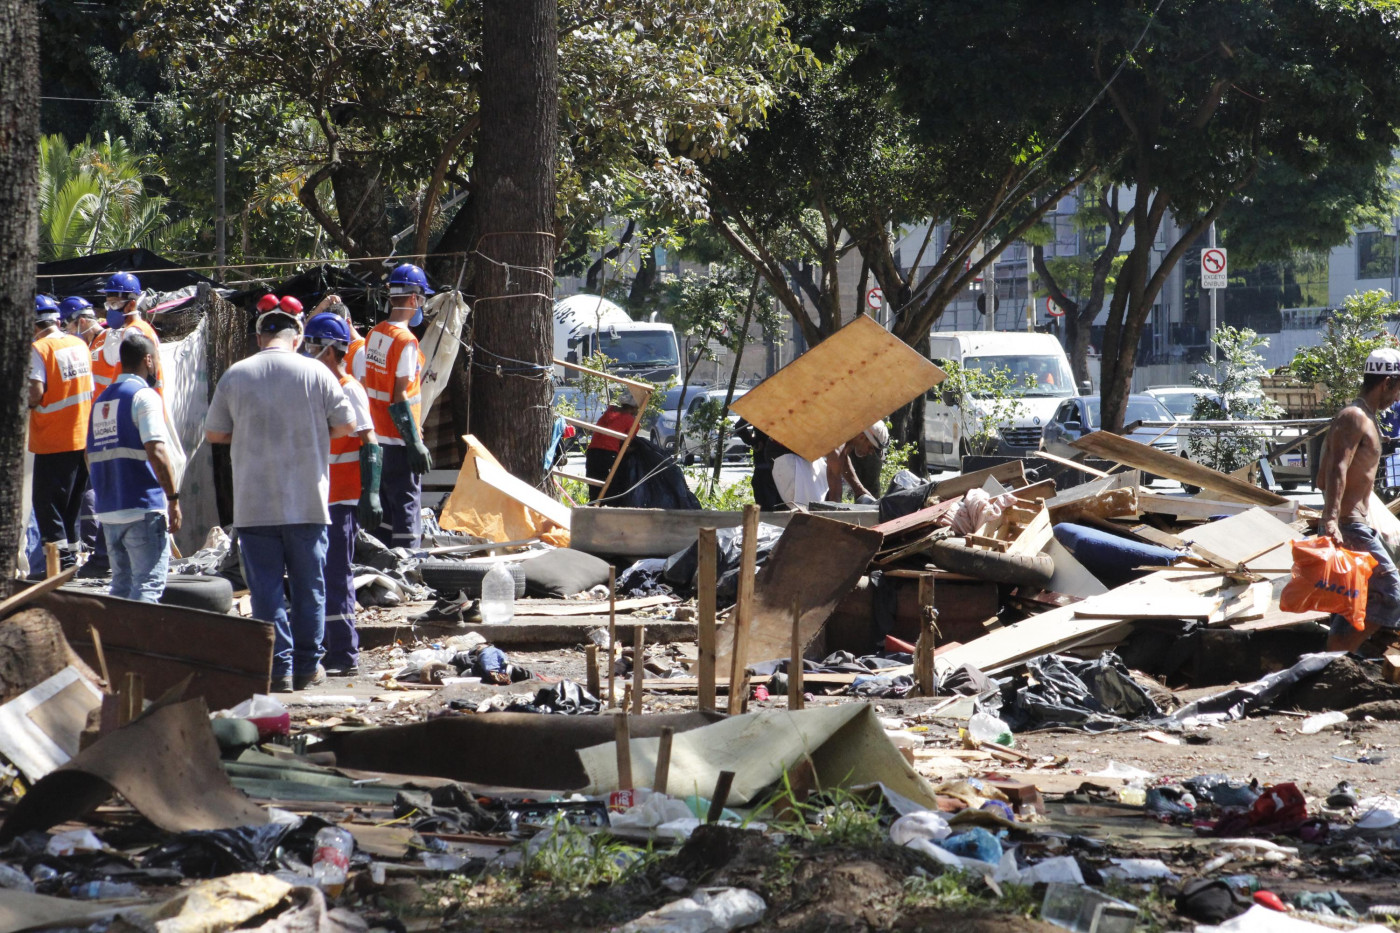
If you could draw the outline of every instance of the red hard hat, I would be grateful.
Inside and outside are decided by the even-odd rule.
[[[278,306],[279,298],[274,294],[269,293],[260,298],[256,306],[259,313],[264,313]]]
[[[299,316],[303,314],[303,305],[296,297],[288,295],[282,298],[279,304],[280,309],[292,315]]]

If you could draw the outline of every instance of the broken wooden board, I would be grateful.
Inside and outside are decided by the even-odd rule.
[[[31,784],[70,760],[79,750],[79,737],[86,726],[89,713],[102,706],[102,693],[75,668],[69,666],[0,708],[0,753],[20,770]]]
[[[731,410],[803,458],[815,461],[947,378],[945,372],[870,318],[862,314],[735,401]]]
[[[1246,563],[1274,550],[1279,546],[1301,537],[1295,529],[1264,510],[1255,508],[1230,517],[1184,530],[1176,536],[1191,545],[1203,548],[1210,554],[1237,564]]]
[[[1196,620],[1213,624],[1261,617],[1270,605],[1273,588],[1267,581],[1227,589],[1215,595],[1192,594],[1174,586],[1171,591],[1140,593],[1113,593],[1094,599],[1089,607],[1087,601],[1076,606],[1076,616],[1084,618],[1113,618],[1125,620]]]
[[[1065,490],[1046,502],[1052,522],[1076,522],[1089,515],[1103,519],[1136,516],[1138,509],[1138,488],[1141,482],[1141,473],[1135,469],[1108,476]]]
[[[570,528],[571,518],[570,508],[516,477],[494,462],[477,456],[474,460],[477,476],[480,481],[565,529]]]
[[[961,498],[952,498],[941,501],[909,514],[873,526],[873,530],[878,531],[888,539],[900,535],[913,531],[923,531],[931,528],[945,515],[961,502]]]
[[[988,674],[996,673],[1031,658],[1092,641],[1110,630],[1127,627],[1123,617],[1101,618],[1078,617],[1077,613],[1087,610],[1092,612],[1098,601],[1112,599],[1119,604],[1144,600],[1151,594],[1193,595],[1191,589],[1153,575],[1124,585],[1070,606],[1052,610],[995,630],[944,655],[938,661],[955,667],[966,662]]]
[[[1290,501],[1289,505],[1275,506],[1265,506],[1196,497],[1190,497],[1143,492],[1138,495],[1139,511],[1170,516],[1175,518],[1204,520],[1239,514],[1252,508],[1260,508],[1284,522],[1297,521],[1299,508],[1298,503]]]
[[[203,697],[211,709],[230,708],[257,693],[268,693],[274,640],[273,625],[259,620],[168,605],[123,600],[88,590],[59,590],[40,597],[33,605],[50,611],[59,621],[66,639],[89,666],[98,665],[91,629],[98,631],[112,682],[120,682],[127,672],[141,675],[148,695],[159,695],[194,674],[186,697]]]
[[[799,639],[804,651],[815,640],[838,603],[853,589],[883,541],[880,533],[804,513],[796,513],[755,578],[754,606],[751,629],[748,634],[747,663],[787,658],[792,652],[792,608],[796,599],[800,615]],[[718,629],[716,641],[717,670],[728,670],[735,628],[731,621]]]
[[[610,607],[609,600],[539,600],[521,599],[514,602],[514,615],[528,617],[562,617],[596,615],[606,615]],[[612,607],[618,613],[673,604],[679,601],[675,598],[663,595],[616,600]]]
[[[1172,455],[1113,433],[1104,431],[1096,431],[1070,442],[1071,446],[1103,458],[1159,476],[1214,491],[1230,499],[1260,505],[1290,505],[1292,500],[1179,456]]]
[[[590,553],[621,557],[643,558],[647,557],[664,558],[695,544],[699,528],[727,528],[741,526],[743,511],[644,509],[612,507],[581,507],[573,509],[570,547]],[[873,508],[821,512],[823,518],[854,525],[869,526],[878,523],[878,511]],[[790,511],[760,512],[760,523],[786,527],[797,513]]]
[[[1010,489],[1017,489],[1026,485],[1024,460],[1016,459],[990,467],[962,474],[936,483],[931,491],[931,495],[943,500],[947,500],[961,495],[974,488],[982,488],[990,478]]]

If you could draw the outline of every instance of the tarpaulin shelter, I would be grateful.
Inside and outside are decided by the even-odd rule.
[[[224,287],[219,282],[190,269],[183,263],[173,261],[144,248],[137,248],[115,251],[39,264],[37,269],[38,291],[62,297],[79,294],[99,306],[104,284],[113,273],[123,271],[134,273],[140,278],[143,288],[159,292],[172,292],[192,286]]]
[[[387,296],[387,276],[398,261],[388,261],[381,275],[361,275],[348,268],[324,264],[297,273],[277,282],[245,289],[229,296],[230,302],[251,308],[263,296],[270,293],[280,297],[295,296],[308,312],[328,293],[337,294],[350,310],[352,320],[364,330],[383,319],[383,304]]]

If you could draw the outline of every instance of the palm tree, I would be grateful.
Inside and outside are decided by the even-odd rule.
[[[191,240],[198,227],[193,218],[172,221],[168,213],[169,198],[147,191],[148,180],[164,180],[153,157],[133,151],[124,139],[106,134],[96,145],[87,139],[71,147],[61,135],[41,137],[39,166],[40,260],[49,261],[142,245],[155,250],[178,247]]]

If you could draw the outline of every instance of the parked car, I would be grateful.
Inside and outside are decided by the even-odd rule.
[[[1143,394],[1156,398],[1171,414],[1176,421],[1187,421],[1193,419],[1196,405],[1201,398],[1215,398],[1215,393],[1208,389],[1190,386],[1164,386],[1147,389]]]
[[[713,399],[722,404],[727,394],[727,388],[717,389],[705,387],[690,387],[684,399],[680,399],[678,389],[675,407],[671,407],[671,398],[668,392],[667,407],[651,428],[651,440],[676,456],[677,460],[683,462],[692,461],[701,454],[701,445],[683,428],[678,430],[678,424],[684,426],[690,418],[706,400]],[[745,459],[748,447],[731,432],[739,417],[731,411],[728,416],[730,431],[726,433],[723,457],[725,461]],[[736,401],[747,392],[748,388],[736,388],[732,399]]]
[[[1080,452],[1070,447],[1068,443],[1101,427],[1100,414],[1101,397],[1097,395],[1068,398],[1060,406],[1044,431],[1044,449],[1059,456],[1070,457]],[[1165,422],[1176,420],[1162,402],[1151,395],[1129,395],[1124,421],[1126,425],[1136,421]],[[1150,445],[1159,450],[1175,455],[1179,447],[1176,427],[1168,429],[1143,427],[1126,434],[1130,439]]]

